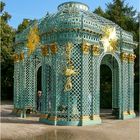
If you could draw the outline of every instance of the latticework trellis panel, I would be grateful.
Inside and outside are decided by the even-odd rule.
[[[92,98],[92,88],[91,90],[92,86],[92,74],[93,74],[91,70],[92,63],[90,62],[92,62],[91,57],[91,51],[89,54],[85,55],[83,53],[82,60],[82,115],[87,116],[91,116],[91,112]]]
[[[82,67],[81,66],[82,62],[80,61],[82,61],[81,56],[81,45],[79,44],[74,44],[72,56],[72,61],[74,65],[75,70],[79,71],[78,72],[78,74],[77,75],[72,77],[72,83],[73,87],[71,91],[69,92],[68,97],[68,111],[69,119],[74,120],[79,120],[79,119],[81,112],[81,91],[82,93],[81,84],[82,84],[81,71]]]
[[[19,100],[20,96],[19,98],[20,94],[19,96],[20,90],[20,84],[19,86],[20,82],[19,84],[20,76],[20,67],[19,63],[15,63],[14,66],[14,107],[16,108],[20,108],[19,103],[20,103]]]
[[[129,62],[128,67],[128,74],[129,78],[128,81],[128,91],[129,105],[128,103],[129,107],[128,105],[129,111],[133,111],[134,109],[134,62]]]
[[[128,62],[123,61],[122,64],[122,88],[123,100],[122,98],[123,102],[123,112],[127,111],[126,112],[128,111]]]

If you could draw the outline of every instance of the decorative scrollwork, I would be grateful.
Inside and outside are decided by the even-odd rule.
[[[73,63],[72,62],[71,57],[71,53],[73,48],[73,44],[69,42],[68,42],[66,46],[65,54],[66,58],[66,61],[67,65],[64,70],[64,74],[66,77],[66,81],[64,89],[65,92],[70,91],[72,88],[71,76],[73,76],[77,74],[77,72],[75,72]]]
[[[114,53],[117,49],[118,39],[117,41],[116,31],[115,27],[111,27],[107,26],[106,27],[102,29],[103,33],[103,36],[101,40],[104,46],[104,50],[105,52],[109,52]]]
[[[68,66],[70,67],[66,67],[64,71],[64,75],[68,77],[73,76],[77,74],[77,72],[75,72],[74,67],[75,66]]]

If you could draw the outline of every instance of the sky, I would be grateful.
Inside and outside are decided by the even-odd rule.
[[[23,21],[24,18],[35,19],[39,19],[43,17],[47,12],[52,13],[57,11],[57,9],[58,5],[64,2],[72,1],[76,1],[81,2],[87,4],[90,8],[91,12],[92,11],[99,6],[101,6],[104,11],[106,7],[106,3],[112,2],[112,0],[1,0],[6,3],[5,11],[7,11],[12,17],[9,22],[9,23],[12,27],[17,28],[19,24]],[[140,11],[139,6],[139,0],[124,0],[130,5],[128,6],[132,6],[138,11]]]

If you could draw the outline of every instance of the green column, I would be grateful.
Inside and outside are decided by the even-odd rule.
[[[121,72],[122,76],[122,83],[121,81],[122,87],[122,118],[125,119],[125,118],[128,114],[128,61],[126,60],[122,60],[121,66],[122,74]]]
[[[129,114],[135,117],[134,108],[134,61],[129,61],[128,68],[129,82],[128,88],[129,96],[129,101],[128,108]]]
[[[92,59],[92,110],[91,108],[92,112],[91,111],[92,115],[92,119],[96,122],[94,123],[101,123],[100,114],[100,69],[99,58],[99,54],[97,55],[93,54]]]

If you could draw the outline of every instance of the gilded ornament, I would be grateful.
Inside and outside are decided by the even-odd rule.
[[[93,55],[98,56],[100,53],[100,49],[98,45],[93,45],[92,48]]]
[[[129,62],[134,62],[134,61],[136,57],[136,55],[134,54],[129,54],[128,57]]]
[[[85,41],[84,41],[82,45],[82,50],[83,54],[86,54],[84,55],[89,54],[90,45]]]
[[[73,48],[73,44],[69,42],[68,42],[66,46],[66,58],[69,63],[70,61],[71,53]]]
[[[48,114],[41,114],[40,118],[43,119],[48,118]]]
[[[15,53],[13,56],[14,63],[15,62],[19,62],[20,57],[19,56],[19,55]]]
[[[117,40],[116,29],[114,26],[113,28],[108,26],[104,28],[103,28],[102,32],[103,30],[103,36],[101,40],[103,44],[104,48],[104,50],[105,52],[109,52],[114,53],[117,49],[118,41]]]
[[[92,115],[91,118],[93,120],[101,120],[100,116],[98,115]]]
[[[128,61],[128,53],[123,52],[122,54],[121,52],[121,57],[122,61]]]
[[[75,72],[74,67],[72,63],[71,57],[71,53],[73,48],[73,44],[69,42],[68,42],[66,46],[65,53],[66,59],[68,66],[65,68],[64,73],[65,77],[66,75],[66,81],[64,89],[65,93],[66,91],[70,91],[72,88],[71,76],[73,76],[77,74],[77,72]]]
[[[49,54],[48,51],[48,46],[43,46],[42,48],[41,46],[41,51],[43,56],[47,56]]]
[[[56,43],[52,43],[50,46],[50,49],[52,54],[56,54],[58,50],[57,45]]]
[[[128,115],[128,111],[124,111],[123,114],[124,115]]]
[[[58,119],[57,116],[50,116],[49,118],[49,115],[47,119],[51,121],[56,121]]]
[[[90,116],[81,116],[80,119],[86,121],[86,120],[90,120]]]
[[[73,76],[77,74],[77,72],[75,72],[74,67],[75,66],[70,66],[67,68],[65,68],[64,73],[65,76],[70,77],[68,76]]]
[[[27,44],[28,52],[28,56],[29,56],[34,52],[36,48],[39,43],[40,40],[39,35],[38,28],[36,24],[35,26],[31,28],[29,34],[28,35]]]
[[[22,51],[20,54],[20,59],[21,61],[24,60],[24,53]]]
[[[132,110],[130,110],[129,113],[131,115],[135,115],[135,112]]]
[[[69,91],[73,88],[72,87],[71,77],[67,77],[66,82],[64,89],[65,93],[67,91]]]
[[[112,52],[116,51],[117,49],[118,41],[115,39],[111,39],[110,38],[109,43],[112,48]]]

